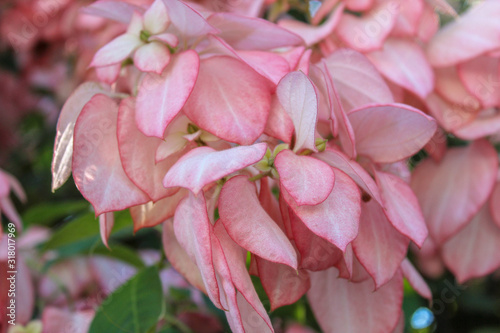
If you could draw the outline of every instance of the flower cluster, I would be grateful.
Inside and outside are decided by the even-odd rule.
[[[115,211],[129,209],[136,230],[162,224],[164,252],[172,265],[194,286],[203,291],[217,307],[224,310],[233,332],[274,332],[273,325],[254,288],[250,275],[259,277],[273,309],[298,301],[305,293],[324,332],[401,332],[402,326],[403,277],[425,298],[431,299],[431,291],[406,256],[411,243],[424,273],[439,273],[441,261],[462,281],[487,274],[500,267],[497,251],[500,238],[498,167],[495,136],[499,131],[499,99],[500,2],[485,0],[440,29],[438,11],[451,17],[457,14],[445,1],[343,0],[310,1],[305,23],[284,16],[294,1],[257,1],[223,2],[218,6],[174,0],[156,0],[148,5],[110,0],[100,0],[87,7],[84,12],[125,23],[117,36],[97,51],[92,60],[98,82],[85,82],[74,91],[63,107],[58,123],[53,162],[53,190],[59,188],[72,174],[79,191],[93,205],[105,244],[112,231]],[[406,162],[422,150],[431,156],[415,166]],[[279,19],[277,24],[257,17],[265,9]],[[464,140],[461,147],[447,148],[447,136]]]

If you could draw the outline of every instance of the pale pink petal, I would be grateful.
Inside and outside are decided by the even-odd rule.
[[[384,80],[370,61],[363,55],[351,49],[341,49],[328,56],[325,61],[346,112],[363,105],[375,103],[390,103],[394,101],[392,93]]]
[[[355,147],[355,135],[351,124],[343,107],[338,93],[333,83],[333,80],[324,61],[322,62],[323,68],[323,72],[325,76],[326,87],[330,106],[330,112],[331,118],[337,122],[339,140],[344,152],[351,158],[355,158],[357,154]]]
[[[63,185],[69,177],[71,173],[71,161],[73,153],[73,132],[75,123],[81,111],[87,102],[96,94],[110,94],[108,89],[98,83],[92,82],[85,82],[78,87],[67,99],[61,111],[57,125],[57,133],[54,148],[54,152],[52,164],[52,191],[54,191]]]
[[[169,135],[161,142],[159,144],[156,150],[155,159],[157,163],[180,151],[186,146],[188,142],[184,136],[184,133],[180,132],[176,132],[178,133],[173,133]]]
[[[116,64],[102,67],[96,67],[95,70],[97,76],[100,81],[110,85],[114,83],[118,78],[120,74],[122,66],[120,62]]]
[[[303,156],[297,155],[289,150],[282,150],[276,157],[274,163],[280,177],[280,183],[286,190],[299,206],[306,205],[316,205],[325,201],[332,191],[335,181],[335,176],[332,168],[325,163],[319,160],[309,156]]]
[[[339,272],[339,277],[344,278],[348,278],[351,282],[358,283],[363,282],[369,279],[375,280],[375,277],[372,277],[368,271],[367,271],[353,251],[351,251],[352,253],[350,260],[349,265],[353,267],[347,267],[347,259],[344,259],[342,264],[346,266],[345,270],[348,271],[350,268],[351,272],[346,272],[351,274],[344,277],[340,274],[343,272]],[[342,271],[343,267],[339,265],[335,266]],[[353,248],[354,241],[351,245],[352,249]],[[369,264],[368,267],[372,267]]]
[[[490,143],[484,140],[479,140],[466,147],[449,149],[439,165],[431,159],[426,159],[414,169],[412,177],[411,186],[419,200],[431,237],[438,243],[442,243],[455,234],[475,215],[488,198],[496,182],[498,165],[497,153]]]
[[[397,17],[395,24],[391,33],[391,35],[401,37],[415,37],[420,22],[421,25],[422,16],[424,11],[425,0],[415,0],[413,1],[401,1],[399,8],[399,14]]]
[[[500,59],[483,56],[469,61],[458,66],[458,71],[461,81],[468,91],[468,92],[481,101],[483,107],[486,108],[492,107],[500,105],[500,84],[499,80],[500,66]]]
[[[402,311],[399,318],[398,322],[396,326],[392,332],[393,333],[405,333],[405,316],[403,311]]]
[[[488,205],[484,205],[479,211],[465,227],[446,242],[442,248],[442,257],[447,267],[453,272],[459,283],[462,283],[472,278],[486,276],[500,267],[500,257],[498,254],[498,246],[500,243],[500,228],[495,223],[488,209]]]
[[[26,325],[32,318],[35,305],[35,295],[34,284],[31,273],[22,256],[16,256],[16,264],[15,268],[16,272],[15,285],[15,296],[10,299],[15,299],[16,311],[16,315],[15,320],[16,324]],[[11,282],[12,280],[4,281],[4,283]],[[11,276],[10,275],[7,271],[7,276]]]
[[[218,32],[215,28],[208,23],[201,15],[185,3],[183,1],[175,0],[163,0],[167,10],[171,22],[175,27],[180,35],[184,37],[195,37],[204,36],[208,34],[214,34]]]
[[[411,156],[419,151],[433,136],[437,127],[435,120],[416,109],[407,105],[401,104],[388,104],[386,105],[376,105],[364,107],[350,112],[348,116],[354,131],[356,140],[356,149],[358,154],[367,156],[380,163],[389,163],[398,161]]]
[[[409,239],[397,231],[391,224],[379,204],[372,200],[372,201],[362,204],[359,233],[352,246],[357,258],[373,279],[377,289],[392,279],[406,255],[409,243]]]
[[[291,141],[294,130],[294,126],[292,121],[290,117],[284,109],[275,93],[272,97],[271,107],[269,115],[264,132],[268,135],[281,140],[286,143],[290,143]]]
[[[231,178],[223,187],[219,199],[219,213],[221,221],[231,238],[240,246],[254,254],[269,261],[284,264],[296,269],[298,264],[295,250],[286,236],[277,224],[265,211],[262,207],[258,199],[255,185],[247,180],[247,176],[238,176]]]
[[[143,44],[143,43],[138,36],[126,33],[117,37],[98,50],[93,59],[90,65],[92,67],[102,67],[111,65],[119,63],[128,58],[132,53],[135,50]]]
[[[118,149],[117,128],[118,107],[112,99],[100,94],[93,97],[84,107],[75,126],[74,133],[73,175],[75,183],[82,194],[93,206],[97,216],[106,212],[120,210],[149,201],[147,195],[134,185],[124,172],[121,162]]]
[[[207,214],[206,202],[203,195],[194,196],[190,191],[188,196],[181,201],[176,210],[174,218],[174,229],[176,238],[192,260],[194,261],[200,270],[205,287],[212,302],[219,308],[223,308],[220,298],[219,289],[216,279],[213,259],[212,254],[212,247],[213,227]]]
[[[229,316],[240,321],[243,330],[232,330],[238,332],[272,332],[272,326],[269,317],[262,304],[256,292],[246,267],[246,252],[232,240],[226,231],[222,223],[216,223],[214,227],[215,233],[217,240],[213,242],[214,254],[214,262],[217,268],[217,272],[222,275],[224,288],[220,289],[226,291],[228,283],[237,289],[236,304],[232,305],[229,299]]]
[[[441,28],[437,34],[432,38],[427,47],[427,55],[432,66],[440,67],[452,66],[462,62],[466,61],[482,54],[499,48],[500,44],[500,20],[497,19],[500,15],[500,2],[493,0],[488,0],[474,5],[458,19],[453,21]]]
[[[282,306],[293,304],[301,298],[310,288],[310,281],[308,273],[303,269],[298,271],[286,265],[271,262],[261,258],[256,259],[258,267],[259,276],[266,294],[268,295],[272,311]]]
[[[326,149],[324,152],[312,155],[316,158],[325,162],[331,166],[340,170],[347,174],[360,187],[371,197],[375,199],[378,203],[382,205],[382,201],[380,191],[374,180],[366,170],[354,160],[350,160],[347,156],[340,152],[332,149]]]
[[[81,12],[85,14],[103,17],[109,19],[128,24],[131,20],[134,13],[135,12],[139,13],[143,12],[143,8],[132,4],[128,2],[107,0],[101,0],[92,3],[88,6],[81,9]]]
[[[292,47],[287,49],[286,51],[279,53],[284,59],[286,59],[289,64],[291,69],[296,69],[299,62],[303,55],[306,50],[307,49],[303,46],[298,46],[300,47]]]
[[[225,56],[218,56],[202,60],[197,81],[191,96],[186,103],[184,110],[187,116],[203,129],[225,140],[243,145],[252,144],[263,132],[269,112],[271,103],[272,84],[246,64],[236,59]]]
[[[500,112],[494,108],[481,111],[475,119],[471,122],[465,125],[460,128],[453,131],[453,134],[462,139],[467,140],[477,140],[489,136],[494,135],[500,132]]]
[[[117,289],[138,272],[137,268],[128,263],[108,256],[93,255],[89,258],[80,258],[87,265],[82,265],[79,269],[88,271],[89,281],[83,284],[80,292],[85,292],[85,290],[90,285],[94,285],[99,288],[108,295]],[[82,274],[78,271],[72,274]],[[68,265],[67,269],[71,269],[72,267]],[[78,297],[80,294],[75,296]]]
[[[285,19],[279,21],[278,25],[296,34],[301,37],[305,42],[307,46],[311,46],[321,41],[328,36],[331,35],[333,31],[337,26],[342,16],[344,5],[340,4],[335,10],[325,22],[318,26],[315,26],[304,23],[297,20]]]
[[[164,198],[156,202],[149,202],[145,204],[136,206],[130,208],[130,214],[134,223],[134,233],[141,229],[155,226],[174,216],[175,211],[179,203],[186,195],[186,191],[181,189],[172,195]]]
[[[390,222],[400,233],[408,237],[420,247],[422,246],[428,234],[428,231],[417,198],[409,186],[400,178],[388,173],[375,171],[375,176],[382,195],[383,206]]]
[[[435,77],[436,79],[435,90],[438,94],[449,102],[458,105],[475,110],[481,108],[480,102],[478,99],[469,93],[461,81],[456,66],[452,67],[435,68]]]
[[[383,48],[379,51],[375,51],[368,54],[368,58],[372,61],[377,69],[387,78],[393,82],[414,93],[423,99],[434,89],[434,75],[432,69],[428,63],[424,54],[420,46],[413,41],[404,39],[389,38],[384,43]]]
[[[186,252],[181,246],[175,237],[173,220],[169,219],[163,223],[162,241],[165,254],[170,264],[174,267],[177,272],[181,273],[188,282],[206,294],[207,292],[201,276],[200,270],[194,261],[190,258]]]
[[[173,56],[167,67],[161,75],[153,73],[148,74],[142,81],[140,85],[136,103],[137,106],[136,121],[139,128],[146,136],[155,136],[162,139],[164,132],[168,125],[184,106],[194,87],[197,79],[199,66],[199,58],[195,51],[189,50]]]
[[[7,173],[0,170],[0,198],[6,197],[9,195],[10,191],[10,187],[9,180],[7,176]]]
[[[497,183],[493,191],[489,202],[491,215],[494,221],[500,229],[500,183]]]
[[[139,12],[134,12],[131,19],[128,27],[127,28],[127,34],[135,36],[139,39],[140,39],[140,35],[142,30],[144,29],[143,22],[143,15]]]
[[[114,223],[114,213],[112,212],[108,212],[103,214],[99,215],[99,222],[101,239],[103,242],[105,246],[109,248],[108,241],[108,239],[111,234]]]
[[[206,290],[200,270],[194,261],[189,256],[176,239],[173,224],[173,220],[168,220],[163,223],[162,241],[165,254],[169,262],[175,269],[177,271],[185,277],[188,282],[206,294]]]
[[[416,250],[416,262],[421,273],[428,277],[435,279],[442,277],[446,270],[443,262],[441,258],[441,255],[430,237],[428,237],[424,243],[423,247],[417,252]]]
[[[296,324],[292,324],[286,328],[285,333],[315,333],[315,331],[310,328]]]
[[[468,99],[468,96],[464,96],[464,102],[471,101],[468,105],[453,104],[444,99],[436,93],[431,93],[426,100],[426,105],[430,114],[438,121],[439,125],[448,131],[454,131],[472,122],[477,115],[480,109],[473,107],[475,98],[472,100]]]
[[[135,66],[140,70],[144,72],[153,72],[157,74],[161,74],[170,61],[171,55],[169,49],[164,45],[160,43],[156,42],[151,42],[138,48],[135,52],[133,58]]]
[[[289,212],[291,223],[290,221],[294,242],[300,254],[300,267],[312,271],[321,271],[336,265],[343,259],[343,254],[341,250],[325,239],[318,236],[306,227],[306,226],[293,212]]]
[[[164,33],[162,34],[154,35],[149,38],[150,41],[157,41],[165,43],[174,48],[178,46],[179,40],[177,36],[171,33]]]
[[[428,142],[424,148],[425,152],[432,158],[436,161],[439,162],[443,157],[446,152],[447,148],[447,137],[444,131],[439,127],[438,128],[432,139]]]
[[[426,0],[427,3],[435,10],[443,14],[449,15],[455,17],[457,16],[457,13],[455,9],[450,4],[447,0]]]
[[[432,293],[429,287],[423,278],[417,270],[406,257],[401,264],[401,268],[403,275],[408,281],[415,291],[421,296],[429,300],[432,300]]]
[[[403,280],[400,272],[388,283],[373,293],[374,283],[369,279],[361,283],[354,283],[337,277],[338,271],[334,268],[325,271],[311,273],[311,288],[308,294],[308,299],[318,323],[324,332],[374,333],[382,333],[391,332],[396,326],[400,317],[403,295]]]
[[[349,244],[339,261],[335,266],[338,270],[338,277],[340,278],[347,279],[351,279],[351,278],[353,274],[353,261],[355,257],[353,253],[352,246],[352,244]]]
[[[120,158],[125,172],[132,182],[149,196],[153,201],[157,201],[176,192],[176,189],[166,189],[162,186],[161,182],[164,176],[171,167],[177,160],[179,156],[174,156],[157,163],[155,158],[158,147],[163,141],[155,137],[147,137],[137,128],[135,106],[133,98],[129,98],[122,101],[119,108],[117,131]]]
[[[260,180],[260,184],[259,201],[262,207],[266,212],[278,225],[282,230],[286,232],[286,229],[283,222],[283,218],[282,218],[278,200],[277,199],[272,192],[269,186],[269,178],[265,177]]]
[[[345,174],[339,170],[334,170],[335,174],[335,186],[329,196],[323,203],[313,206],[298,206],[290,195],[286,191],[282,186],[281,192],[287,203],[308,228],[317,235],[329,241],[343,251],[345,251],[347,245],[356,238],[358,231],[359,217],[361,212],[360,205],[361,200],[360,196],[360,192],[356,184]]]
[[[169,18],[169,14],[165,5],[162,0],[155,0],[145,12],[144,15],[144,27],[150,34],[155,35],[164,32],[167,28],[170,22]]]
[[[316,91],[318,99],[318,122],[329,123],[331,128],[331,133],[334,137],[338,137],[338,129],[339,125],[336,116],[336,114],[332,114],[332,108],[330,92],[328,91],[327,82],[327,76],[322,66],[319,66],[324,64],[322,62],[321,64],[307,65],[308,71],[308,75],[311,80],[314,84]],[[329,133],[325,133],[325,136],[331,134]]]
[[[365,11],[369,9],[373,6],[374,0],[345,0],[347,10],[348,9],[354,11]]]
[[[4,214],[11,222],[15,224],[17,229],[22,232],[23,227],[22,223],[21,218],[18,213],[10,198],[8,196],[6,197],[1,197],[0,200],[0,212]]]
[[[295,153],[303,149],[308,149],[313,151],[317,151],[315,144],[315,132],[317,117],[318,99],[313,84],[307,76],[301,72],[291,72],[284,77],[278,85],[276,93],[280,103],[291,119],[294,125],[295,131],[295,145],[293,149]]]
[[[381,48],[386,38],[393,28],[399,13],[399,1],[385,0],[379,2],[361,17],[357,17],[351,14],[345,13],[338,24],[336,31],[341,40],[349,47],[357,51],[364,52],[369,52]]]
[[[193,193],[197,194],[203,187],[232,173],[256,163],[262,159],[267,148],[265,143],[261,143],[251,146],[242,146],[220,151],[216,151],[209,147],[201,147],[194,149],[182,157],[167,173],[163,181],[164,187],[174,187],[178,186],[190,189]]]
[[[423,12],[417,29],[417,35],[419,39],[426,43],[436,34],[440,27],[440,22],[439,15],[435,12],[433,7],[429,4],[425,4]],[[428,0],[429,2],[434,0]],[[438,0],[436,1],[442,1]]]
[[[286,59],[275,53],[262,51],[238,51],[237,53],[240,58],[257,72],[268,79],[272,82],[277,85],[282,78],[290,71],[290,67]]]
[[[86,333],[89,331],[91,323],[94,317],[94,310],[84,310],[75,312],[71,312],[53,307],[47,306],[42,313],[42,322],[43,328],[42,333]]]
[[[312,49],[307,49],[302,55],[302,56],[299,60],[295,69],[295,70],[302,71],[304,74],[309,75],[309,68],[311,63]]]
[[[295,46],[303,45],[303,40],[295,34],[275,24],[260,18],[251,18],[229,13],[216,13],[209,17],[208,22],[221,31],[218,35],[220,37],[237,50],[268,50],[282,47]]]
[[[27,201],[27,197],[25,192],[21,184],[15,177],[8,173],[1,170],[0,169],[0,173],[2,173],[4,177],[5,176],[7,181],[10,188],[21,202],[24,203]]]

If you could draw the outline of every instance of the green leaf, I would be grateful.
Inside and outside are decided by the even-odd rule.
[[[144,263],[138,255],[136,251],[134,251],[128,247],[120,245],[114,244],[110,246],[110,250],[103,245],[97,247],[90,253],[88,253],[89,256],[94,255],[98,255],[105,256],[117,259],[129,264],[137,268],[142,269],[145,267]]]
[[[49,225],[68,216],[80,213],[89,207],[89,203],[83,200],[78,200],[74,201],[70,201],[54,203],[44,203],[31,207],[23,214],[22,219],[26,226],[35,224],[40,225]]]
[[[102,304],[97,311],[90,328],[89,333],[120,333],[124,332],[133,333],[146,333],[154,324],[158,322],[162,309],[163,297],[162,287],[157,268],[154,265],[143,270],[110,295]]]
[[[74,219],[55,232],[50,239],[46,242],[42,248],[42,251],[53,250],[58,250],[66,255],[73,255],[81,252],[99,244],[100,240],[99,223],[92,212],[88,212]],[[115,236],[128,227],[130,228],[130,233],[131,235],[132,222],[129,214],[125,211],[115,213],[115,223],[113,229]]]

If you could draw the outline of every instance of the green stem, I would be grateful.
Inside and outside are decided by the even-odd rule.
[[[249,181],[256,181],[260,179],[269,175],[269,172],[265,172],[267,173],[261,173],[249,178]]]

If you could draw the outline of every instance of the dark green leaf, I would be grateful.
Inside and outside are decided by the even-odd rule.
[[[163,293],[158,271],[156,267],[152,266],[143,270],[110,295],[108,297],[98,309],[90,328],[89,333],[120,333],[124,332],[133,333],[145,333],[158,321],[162,308]]]
[[[75,201],[71,201],[54,203],[43,203],[32,207],[23,214],[22,219],[26,226],[34,224],[41,225],[49,225],[68,216],[80,213],[89,207],[89,203],[82,200]]]
[[[92,250],[92,252],[87,255],[100,255],[109,257],[117,259],[127,263],[137,268],[141,269],[145,267],[144,263],[138,255],[136,251],[134,251],[127,247],[122,245],[112,244],[109,249],[103,245],[99,246]]]
[[[99,224],[93,213],[89,212],[82,215],[64,225],[63,227],[56,231],[48,241],[44,245],[42,249],[43,251],[52,250],[58,250],[66,255],[71,255],[79,253],[99,244],[100,240]],[[129,213],[125,211],[115,213],[115,223],[113,228],[113,232],[115,235],[120,233],[128,227],[131,229],[132,223]]]

